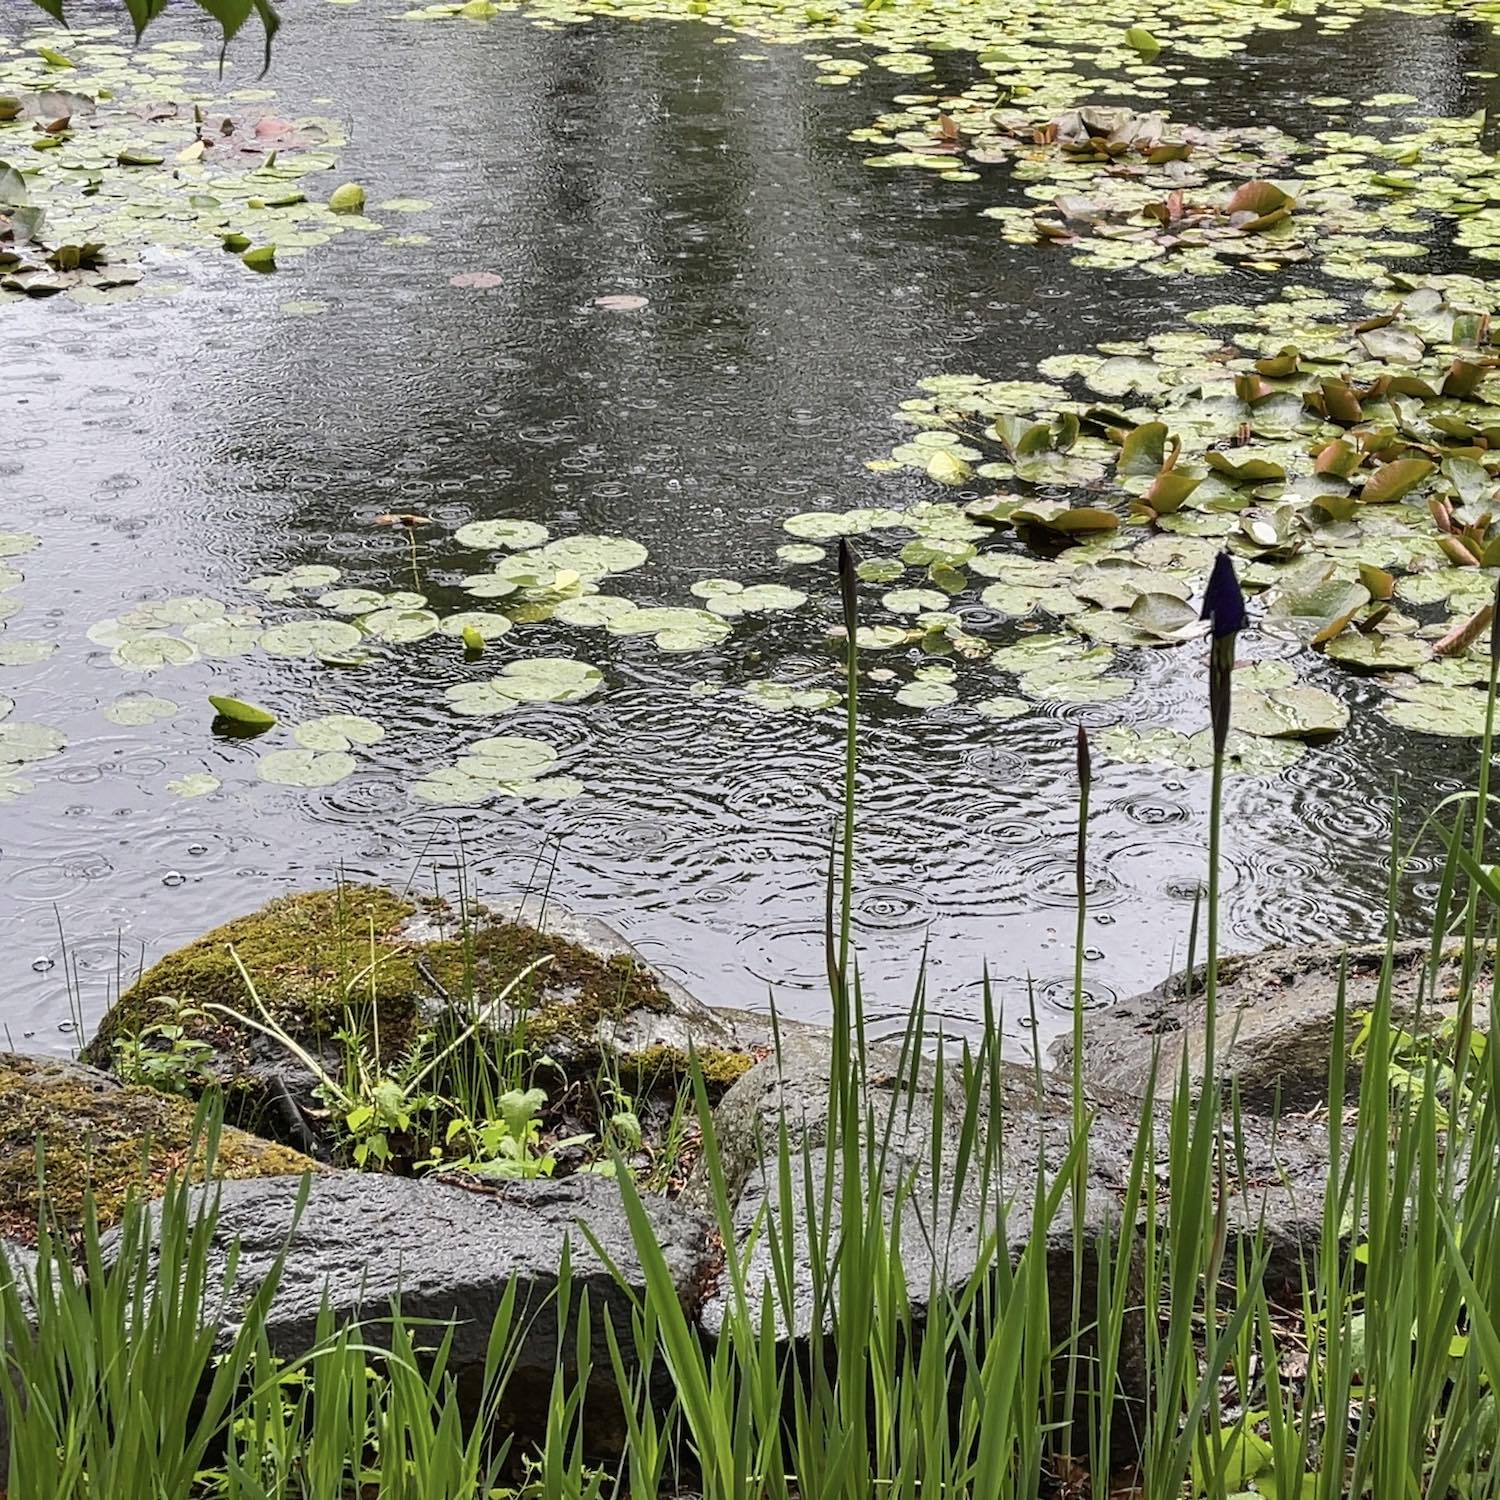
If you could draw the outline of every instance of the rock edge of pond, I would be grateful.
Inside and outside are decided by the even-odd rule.
[[[226,1127],[213,1195],[218,1204],[211,1275],[223,1278],[232,1243],[240,1243],[240,1287],[252,1290],[284,1244],[307,1173],[307,1193],[267,1324],[273,1350],[286,1356],[307,1348],[325,1294],[339,1319],[377,1323],[397,1293],[411,1315],[459,1325],[449,1366],[461,1392],[477,1398],[489,1325],[511,1277],[532,1314],[549,1307],[567,1240],[575,1277],[596,1310],[594,1371],[610,1372],[604,1317],[628,1350],[630,1306],[646,1285],[616,1182],[585,1170],[549,1179],[476,1182],[359,1172],[330,1166],[245,1130]],[[608,924],[551,913],[538,923],[516,910],[487,914],[499,933],[492,954],[513,963],[523,933],[559,972],[540,998],[548,1047],[582,1067],[603,1057],[643,1080],[642,1057],[680,1082],[691,1050],[706,1059],[730,1215],[726,1236],[712,1220],[713,1193],[701,1161],[675,1193],[641,1193],[680,1300],[705,1343],[720,1338],[730,1312],[723,1238],[744,1255],[750,1286],[770,1274],[766,1236],[780,1226],[779,1136],[839,1177],[828,1103],[835,1044],[826,1027],[785,1026],[776,1048],[767,1016],[713,1009],[656,971]],[[317,1079],[222,1023],[221,1005],[228,945],[274,959],[256,982],[269,1011],[289,1021],[314,1014],[314,990],[330,973],[330,943],[356,933],[375,956],[372,1003],[416,1028],[453,1001],[453,940],[445,914],[370,888],[284,898],[169,955],[126,994],[85,1054],[102,1063],[134,1027],[157,1024],[164,979],[209,1019],[194,1023],[212,1048],[206,1077],[263,1109],[276,1096],[300,1111]],[[866,1054],[867,1099],[894,1122],[878,1188],[888,1222],[900,1212],[909,1296],[919,1318],[934,1288],[957,1290],[974,1272],[1003,1215],[1012,1256],[1026,1238],[1031,1186],[1040,1167],[1053,1175],[1066,1157],[1074,1109],[1068,1074],[999,1061],[983,1115],[1005,1119],[1003,1167],[983,1188],[951,1168],[962,1156],[964,1075],[957,1063],[925,1058],[914,1067],[895,1044],[877,1044]],[[112,1179],[96,1194],[116,1210],[124,1197],[128,1140],[138,1169],[144,1138],[160,1130],[164,1147],[147,1161],[180,1167],[192,1103],[122,1083],[89,1064],[0,1056],[0,1089],[9,1119],[25,1108],[39,1129],[81,1140],[113,1119]],[[1289,1131],[1270,1119],[1245,1119],[1240,1184],[1229,1212],[1232,1231],[1264,1233],[1273,1280],[1289,1279],[1320,1236],[1327,1139],[1311,1120]],[[1102,1018],[1092,1023],[1084,1051],[1090,1150],[1083,1233],[1086,1261],[1119,1241],[1118,1211],[1141,1118],[1140,1096]],[[573,1331],[542,1315],[529,1326],[506,1419],[520,1445],[540,1439],[553,1363],[574,1358]],[[820,1316],[806,1235],[792,1234],[798,1250],[789,1305],[774,1308],[779,1338],[801,1344]],[[1045,1253],[1053,1306],[1066,1316],[1075,1279],[1072,1220],[1051,1225]],[[624,1439],[613,1373],[586,1391],[592,1443],[608,1453]],[[1144,1392],[1144,1329],[1129,1330],[1117,1398],[1130,1407]],[[1307,983],[1328,970],[1282,953],[1235,961],[1234,983],[1289,965]],[[28,1229],[13,1172],[0,1233],[23,1239]],[[934,1203],[952,1228],[944,1239],[918,1232]],[[1152,996],[1119,1007],[1138,1031]],[[19,1138],[5,1141],[10,1166],[21,1150]],[[290,929],[271,943],[269,919]],[[606,976],[617,1003],[600,998]]]

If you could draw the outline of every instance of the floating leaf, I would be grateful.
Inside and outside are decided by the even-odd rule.
[[[357,649],[363,639],[362,633],[356,626],[339,621],[311,618],[288,621],[270,628],[260,636],[261,648],[273,655],[291,657],[341,657]]]
[[[897,702],[909,707],[925,709],[945,706],[957,701],[957,691],[950,683],[939,680],[918,680],[902,686],[894,695]]]
[[[179,705],[171,700],[153,695],[136,693],[123,695],[102,711],[104,717],[117,724],[125,726],[143,726],[174,716],[179,710]]]
[[[276,271],[276,248],[274,244],[266,244],[245,250],[239,258],[248,269],[263,273]]]
[[[998,721],[1004,721],[1023,716],[1032,711],[1032,706],[1026,699],[1005,695],[997,695],[977,702],[974,706],[975,712],[985,718]]]
[[[969,482],[973,477],[973,470],[968,464],[945,449],[935,450],[927,461],[926,470],[928,476],[939,483],[948,486],[960,486]]]
[[[425,609],[382,608],[359,618],[358,626],[368,635],[393,644],[411,643],[425,638],[439,630],[441,622],[435,612]]]
[[[114,647],[110,657],[117,666],[129,671],[153,671],[164,667],[187,665],[198,658],[197,648],[190,642],[162,632],[149,631],[126,639]]]
[[[517,519],[496,519],[471,522],[459,528],[455,534],[455,540],[465,546],[484,549],[509,549],[516,550],[537,547],[546,542],[549,534],[546,527],[533,521]]]
[[[542,548],[542,556],[555,568],[572,570],[582,577],[596,580],[606,576],[630,571],[643,565],[649,557],[647,548],[637,541],[624,537],[583,534],[550,542]]]
[[[1202,634],[1204,629],[1197,610],[1175,594],[1152,592],[1139,594],[1130,606],[1127,617],[1134,628],[1165,639],[1181,640]]]
[[[516,781],[531,780],[549,769],[558,759],[557,752],[545,742],[521,736],[499,736],[478,740],[469,746],[459,764],[459,768],[476,777],[498,781]]]
[[[218,715],[230,722],[248,729],[259,730],[268,729],[277,723],[276,716],[257,706],[230,696],[210,695],[208,701]]]
[[[346,751],[357,745],[366,746],[376,743],[385,737],[385,730],[377,721],[359,715],[333,714],[305,721],[294,729],[294,737],[300,746],[313,751]]]
[[[774,711],[797,709],[818,710],[835,706],[842,700],[838,690],[823,688],[798,688],[791,685],[767,680],[754,680],[746,684],[744,691],[745,698],[759,707]]]
[[[778,547],[776,554],[780,560],[789,564],[815,564],[824,560],[827,554],[824,548],[809,544],[790,543]],[[865,566],[861,562],[860,569]]]
[[[498,677],[482,682],[454,684],[445,691],[445,698],[456,711],[468,715],[482,715],[509,712],[520,702],[578,702],[597,692],[603,683],[602,673],[590,664],[569,658],[544,657],[524,660],[507,665]]]
[[[1397,689],[1398,697],[1385,699],[1379,709],[1385,717],[1402,727],[1429,734],[1462,737],[1481,737],[1484,731],[1488,699],[1488,693],[1477,688],[1444,686],[1430,683],[1419,683]]]
[[[50,726],[33,722],[8,720],[0,724],[0,765],[13,765],[24,764],[49,758],[65,748],[67,741],[62,732]]]
[[[1274,183],[1262,178],[1241,184],[1233,193],[1225,205],[1225,213],[1231,216],[1247,213],[1257,218],[1267,216],[1292,205],[1294,200]]]
[[[266,753],[257,763],[257,773],[260,779],[275,784],[307,788],[321,788],[335,784],[354,772],[357,763],[352,756],[342,751],[321,752],[310,749],[285,749]]]
[[[881,602],[886,609],[898,614],[919,614],[924,611],[945,609],[948,603],[947,596],[937,590],[918,588],[907,588],[888,591],[883,597]]]
[[[1168,430],[1164,423],[1157,421],[1138,425],[1125,436],[1116,469],[1122,475],[1157,475],[1163,467]]]
[[[210,773],[199,772],[187,774],[166,783],[166,789],[183,798],[194,798],[207,795],[219,789],[221,785],[220,779]]]
[[[1319,739],[1334,735],[1348,725],[1350,714],[1347,705],[1326,691],[1306,684],[1263,690],[1236,691],[1232,705],[1231,726],[1244,733],[1280,738]]]
[[[1360,493],[1361,500],[1366,504],[1390,503],[1401,499],[1426,480],[1437,466],[1425,459],[1399,459],[1383,465],[1368,478]]]

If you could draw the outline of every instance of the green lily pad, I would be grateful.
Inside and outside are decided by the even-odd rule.
[[[998,721],[1005,721],[1023,716],[1033,711],[1033,705],[1024,698],[1007,695],[997,695],[981,700],[974,705],[975,712],[985,718]]]
[[[463,638],[468,630],[477,632],[482,643],[499,639],[511,630],[513,623],[508,616],[496,612],[477,610],[458,612],[441,618],[438,628],[446,635]]]
[[[392,644],[407,644],[423,639],[439,630],[441,623],[436,613],[427,609],[382,608],[359,618],[358,625],[367,635]]]
[[[159,632],[148,632],[132,637],[115,646],[111,654],[112,661],[124,670],[145,672],[189,664],[198,658],[198,650],[192,643],[178,637]]]
[[[0,640],[0,667],[9,666],[31,665],[46,659],[58,650],[57,642],[33,640]]]
[[[218,777],[206,772],[187,773],[166,783],[167,790],[183,798],[194,798],[207,795],[219,789],[221,783]]]
[[[721,617],[707,610],[666,607],[649,607],[614,614],[605,623],[610,634],[625,636],[651,634],[660,649],[673,651],[685,651],[705,648],[720,642],[730,634],[731,628]]]
[[[797,709],[818,710],[837,706],[842,700],[838,690],[826,688],[800,688],[787,684],[761,679],[746,683],[744,690],[745,698],[759,707],[774,711]]]
[[[1454,687],[1421,682],[1396,689],[1397,696],[1385,699],[1380,705],[1380,712],[1394,724],[1422,733],[1458,737],[1480,737],[1484,733],[1488,700],[1488,692],[1468,687]]]
[[[555,568],[574,570],[583,578],[597,579],[630,571],[643,565],[649,557],[647,549],[639,542],[623,537],[584,534],[550,542],[541,549],[543,557]]]
[[[1175,593],[1143,592],[1132,601],[1126,616],[1132,628],[1165,640],[1180,641],[1202,634],[1204,627],[1197,610]]]
[[[275,715],[257,706],[233,697],[220,695],[210,695],[208,701],[219,716],[247,729],[264,730],[274,726],[278,722]]]
[[[733,618],[746,614],[776,612],[796,609],[807,602],[807,595],[801,591],[777,584],[759,584],[717,594],[707,600],[707,607],[710,612],[724,618]]]
[[[335,714],[307,720],[294,729],[294,739],[305,749],[316,751],[347,751],[356,745],[367,746],[378,742],[385,737],[385,730],[377,721],[359,715]]]
[[[858,626],[855,638],[856,647],[860,649],[885,650],[900,646],[908,640],[909,632],[902,627],[893,625]]]
[[[454,535],[455,540],[464,546],[482,549],[500,549],[517,550],[537,547],[547,542],[549,534],[547,528],[539,523],[521,519],[495,519],[471,522],[459,528]]]
[[[1329,658],[1358,671],[1374,672],[1413,669],[1427,662],[1431,655],[1430,644],[1410,636],[1396,636],[1378,632],[1346,631],[1326,644],[1323,651]]]
[[[137,727],[146,725],[175,716],[179,711],[179,705],[171,700],[150,694],[137,693],[123,695],[102,711],[105,718],[119,725]]]
[[[595,594],[562,601],[556,606],[554,617],[558,622],[572,626],[588,628],[608,626],[612,620],[633,614],[638,608],[632,601],[606,594]]]
[[[903,685],[895,694],[895,700],[906,706],[921,709],[941,707],[956,702],[958,695],[957,690],[951,683],[939,680],[919,680]]]
[[[0,765],[18,765],[47,759],[63,750],[67,743],[66,737],[58,730],[50,726],[33,722],[8,720],[0,724]]]
[[[0,532],[0,558],[24,555],[40,545],[40,538],[34,534],[23,532]]]
[[[257,773],[260,779],[274,784],[307,788],[320,788],[330,786],[342,780],[355,771],[357,764],[352,756],[342,751],[319,751],[304,748],[272,751],[261,757],[257,764]]]
[[[596,666],[570,658],[542,657],[507,664],[498,677],[486,681],[454,684],[445,691],[445,699],[457,712],[468,715],[483,715],[509,712],[520,702],[576,702],[588,698],[603,686],[603,675]]]
[[[216,620],[226,614],[226,606],[218,600],[199,596],[180,596],[139,606],[118,617],[118,624],[131,630],[167,630],[200,622]]]
[[[1306,684],[1264,690],[1237,691],[1233,697],[1231,725],[1242,733],[1276,738],[1317,739],[1330,737],[1346,727],[1350,718],[1348,706],[1328,692]]]
[[[559,755],[549,744],[532,738],[517,736],[499,736],[479,740],[470,745],[458,764],[466,773],[479,779],[498,781],[532,780],[556,763]]]
[[[882,598],[882,605],[893,613],[902,614],[917,614],[929,610],[944,610],[949,602],[947,596],[938,590],[917,588],[908,588],[888,591]]]
[[[204,620],[184,626],[181,632],[183,639],[191,643],[204,658],[223,660],[250,653],[258,646],[264,628],[255,617],[247,615],[232,615],[214,619]]]
[[[364,588],[346,588],[327,592],[319,596],[316,603],[334,613],[345,616],[356,616],[370,613],[378,609],[392,605],[393,601],[380,591]],[[412,595],[410,607],[419,607],[426,602],[424,596]],[[406,601],[395,601],[397,607],[406,607]]]
[[[289,621],[271,627],[260,636],[261,647],[271,655],[288,657],[342,657],[357,649],[364,638],[361,630],[352,624],[319,618],[309,618]]]
[[[778,547],[776,554],[781,561],[794,565],[815,564],[824,560],[827,555],[825,548],[803,543],[789,543]]]

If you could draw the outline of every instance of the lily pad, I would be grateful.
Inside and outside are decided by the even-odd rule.
[[[221,783],[218,777],[206,772],[194,772],[174,779],[166,783],[167,790],[183,798],[194,798],[207,795],[219,789]]]
[[[104,717],[119,725],[136,727],[143,726],[175,716],[179,711],[179,705],[171,700],[150,694],[126,694],[118,698],[102,711]]]
[[[305,721],[294,729],[294,737],[300,746],[313,751],[346,751],[357,745],[364,746],[372,745],[385,737],[385,730],[377,721],[359,715],[333,714]]]
[[[423,639],[437,631],[441,622],[435,612],[425,609],[382,608],[359,618],[358,625],[367,635],[392,644],[407,644]]]
[[[1243,733],[1277,738],[1318,739],[1330,737],[1346,727],[1350,718],[1349,706],[1328,692],[1308,684],[1261,690],[1238,691],[1233,697],[1231,723],[1233,728]]]
[[[801,688],[764,679],[748,682],[743,690],[745,698],[759,707],[774,711],[797,709],[817,710],[836,706],[842,701],[840,692],[829,688]]]
[[[198,658],[198,649],[190,642],[169,634],[154,631],[133,636],[114,647],[110,657],[115,664],[125,670],[146,672],[189,664]]]
[[[597,692],[603,686],[603,675],[597,667],[571,658],[542,657],[508,664],[499,676],[486,681],[454,684],[445,691],[445,699],[457,712],[468,715],[483,715],[509,712],[520,702],[578,702]]]
[[[473,610],[459,612],[442,617],[438,628],[446,635],[464,638],[469,631],[476,631],[482,643],[500,639],[512,629],[513,623],[508,616],[492,611]]]
[[[574,570],[583,578],[596,579],[633,570],[643,565],[649,557],[647,549],[639,542],[623,537],[584,534],[548,542],[541,550],[541,554],[554,568]]]
[[[1420,683],[1397,688],[1397,696],[1383,700],[1379,710],[1388,719],[1401,727],[1428,734],[1459,737],[1480,737],[1484,733],[1488,699],[1488,693],[1477,688]]]
[[[8,720],[0,724],[0,765],[18,765],[47,759],[64,749],[68,741],[62,732],[50,726],[33,722]]]
[[[342,657],[358,648],[364,637],[356,626],[339,621],[316,618],[308,618],[288,621],[271,627],[260,636],[261,647],[271,655],[288,657]]]
[[[502,549],[517,550],[537,547],[547,542],[549,534],[547,528],[539,523],[522,519],[494,519],[471,522],[459,528],[454,535],[456,541],[465,546],[482,549]]]
[[[1376,632],[1345,631],[1323,647],[1325,655],[1345,666],[1360,671],[1375,672],[1413,669],[1428,661],[1431,655],[1430,644],[1410,636],[1399,636]]]
[[[342,751],[319,751],[304,748],[278,750],[267,753],[257,762],[257,773],[260,779],[274,784],[307,788],[320,788],[333,785],[354,772],[358,765],[352,756]]]

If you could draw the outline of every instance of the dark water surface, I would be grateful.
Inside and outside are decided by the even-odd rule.
[[[432,237],[421,247],[350,234],[263,279],[225,259],[172,268],[191,285],[174,299],[91,309],[51,304],[0,311],[0,466],[9,525],[39,532],[13,632],[56,638],[62,649],[39,666],[0,669],[19,716],[63,727],[68,751],[30,771],[38,790],[0,808],[0,1023],[39,1046],[70,1046],[59,921],[92,1019],[118,974],[279,892],[347,875],[451,888],[460,849],[483,896],[517,891],[550,859],[555,899],[611,921],[709,1001],[820,1015],[822,873],[840,766],[840,714],[773,714],[690,686],[830,666],[831,578],[775,560],[788,514],[931,498],[931,486],[865,471],[897,436],[889,415],[923,376],[951,370],[1024,378],[1043,355],[1167,327],[1188,307],[1269,295],[1252,274],[1188,284],[1130,273],[1101,277],[1031,247],[1007,246],[976,212],[1002,189],[866,168],[846,132],[889,104],[890,78],[822,89],[798,49],[727,45],[696,24],[536,28],[514,15],[481,27],[414,26],[366,5],[292,7],[273,70],[279,113],[332,112],[349,126],[338,178],[435,205],[391,227]],[[1073,726],[1135,720],[1201,728],[1198,681],[1167,656],[1151,656],[1131,700],[987,725],[962,704],[923,714],[868,694],[856,911],[866,987],[878,1015],[903,1011],[925,942],[934,1008],[972,1024],[986,964],[1019,1036],[1030,977],[1046,1035],[1065,1023],[1072,946]],[[473,675],[446,636],[395,649],[359,673],[254,657],[126,679],[83,632],[144,598],[200,591],[235,600],[249,577],[300,563],[334,562],[345,586],[406,587],[405,538],[370,521],[393,509],[424,513],[423,582],[441,608],[472,607],[447,580],[484,563],[443,538],[476,516],[533,516],[561,535],[597,531],[639,538],[652,555],[617,591],[680,605],[697,577],[779,579],[814,594],[804,611],[739,624],[724,647],[691,655],[549,623],[518,627],[489,657],[577,653],[605,668],[608,690],[585,703],[456,722],[440,687]],[[1392,778],[1404,769],[1418,809],[1468,775],[1472,745],[1407,737],[1360,706],[1360,684],[1311,666],[1357,705],[1351,730],[1277,778],[1236,777],[1229,794],[1227,942],[1234,947],[1367,935],[1379,924]],[[1158,982],[1181,956],[1204,859],[1206,776],[1101,763],[1094,796],[1090,992],[1102,1002]],[[204,694],[227,686],[242,697],[374,715],[389,731],[351,780],[307,793],[256,781],[253,748],[211,738]],[[535,735],[557,746],[588,791],[574,802],[443,811],[412,802],[407,783],[482,733]],[[1192,92],[1200,124],[1264,117],[1301,134],[1320,124],[1296,99],[1324,92],[1330,56],[1351,44],[1281,31],[1216,69],[1223,86]],[[1410,89],[1443,114],[1466,108],[1461,67],[1483,65],[1480,40],[1462,23],[1405,19],[1412,45],[1379,49],[1402,65],[1359,86]],[[188,711],[149,729],[117,727],[97,711],[131,687],[165,694]],[[201,769],[224,781],[212,797],[184,802],[165,783]],[[505,278],[488,294],[450,287],[449,276],[478,269]],[[611,292],[648,296],[644,311],[614,314],[591,304]],[[325,316],[287,316],[287,300],[325,301]]]

